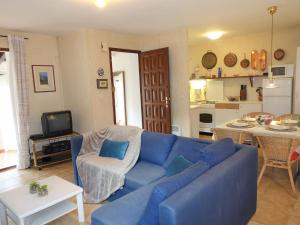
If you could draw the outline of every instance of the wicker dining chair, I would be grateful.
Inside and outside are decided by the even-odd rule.
[[[255,118],[255,117],[260,115],[264,115],[273,116],[271,117],[275,118],[275,115],[272,114],[267,112],[251,112],[245,115],[248,117]]]
[[[253,144],[254,142],[253,136],[251,133],[242,131],[225,129],[219,128],[214,128],[212,129],[214,136],[215,140],[221,140],[225,138],[231,138],[235,144]]]
[[[296,148],[300,146],[300,139],[296,139],[287,137],[277,136],[262,136],[258,135],[260,136],[256,136],[263,154],[264,163],[258,178],[258,186],[267,167],[272,167],[284,169],[288,170],[288,174],[293,192],[295,193],[296,191],[292,169],[293,164],[297,162],[298,158],[292,161],[291,156],[293,152]]]
[[[290,119],[293,120],[298,120],[300,115],[294,114],[283,114],[285,115],[281,115],[277,117],[276,118],[277,121],[286,120]]]

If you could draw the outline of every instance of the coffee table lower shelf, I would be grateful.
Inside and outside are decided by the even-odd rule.
[[[77,205],[73,203],[68,200],[66,200],[57,204],[38,212],[31,215],[25,218],[25,224],[28,225],[43,225],[48,223],[62,216],[71,212],[72,211],[77,209]],[[13,213],[8,210],[8,215],[16,224],[20,224],[20,222]]]

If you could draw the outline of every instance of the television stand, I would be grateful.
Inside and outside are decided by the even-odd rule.
[[[30,157],[34,167],[40,170],[44,167],[57,164],[63,162],[70,161],[71,159],[71,149],[67,149],[62,151],[46,154],[40,149],[38,149],[38,146],[43,144],[48,144],[58,142],[65,140],[69,140],[73,137],[80,135],[79,133],[75,132],[65,135],[58,136],[52,137],[29,138],[28,143],[29,141],[29,145]]]

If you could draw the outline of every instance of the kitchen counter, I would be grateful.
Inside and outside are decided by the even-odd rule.
[[[191,102],[190,105],[190,109],[201,108],[201,107],[210,108],[214,108],[215,104],[215,103],[230,104],[261,104],[264,102],[260,101],[254,101],[248,100],[250,101],[218,101],[214,103],[207,103],[195,102]]]

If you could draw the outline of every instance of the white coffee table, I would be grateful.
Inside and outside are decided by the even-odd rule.
[[[8,217],[12,219],[16,224],[23,225],[42,225],[50,222],[78,208],[78,218],[79,222],[84,222],[84,212],[82,192],[83,193],[82,188],[75,185],[56,176],[52,176],[38,181],[39,183],[48,185],[48,195],[39,198],[38,194],[29,194],[29,185],[25,185],[5,192],[0,193],[0,213],[1,225],[8,225]],[[75,195],[77,199],[77,205],[68,200]]]

